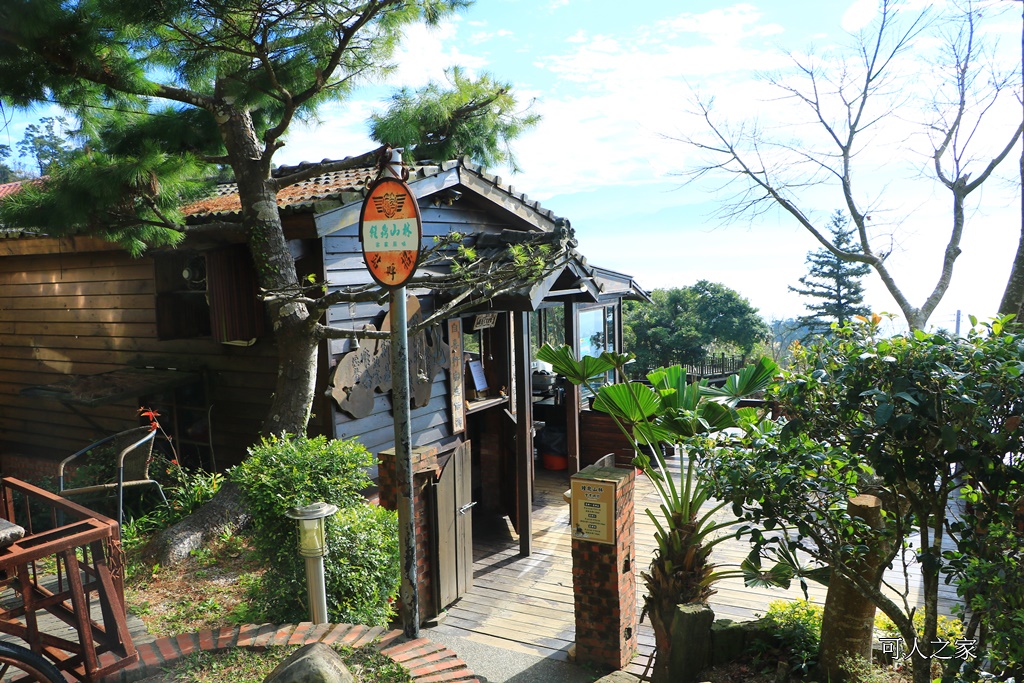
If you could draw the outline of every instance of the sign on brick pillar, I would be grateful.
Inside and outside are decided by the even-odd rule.
[[[433,574],[431,545],[433,533],[428,498],[429,488],[438,471],[437,448],[413,448],[412,457],[415,535],[417,548],[417,582],[419,593],[419,617],[422,624],[437,613],[433,598]],[[394,511],[397,507],[398,495],[398,487],[395,479],[394,448],[379,452],[379,503],[381,507]]]
[[[579,663],[620,670],[630,662],[637,649],[637,619],[633,496],[635,471],[632,467],[624,468],[590,466],[573,475],[571,482],[571,510],[573,577],[576,629],[576,659]]]

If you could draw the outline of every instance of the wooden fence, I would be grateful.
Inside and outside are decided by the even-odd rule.
[[[737,372],[747,364],[745,357],[729,356],[722,354],[718,356],[709,356],[696,363],[686,363],[682,364],[683,369],[687,372],[688,380],[692,381],[707,378],[723,377]]]

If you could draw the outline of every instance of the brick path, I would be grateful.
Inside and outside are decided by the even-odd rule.
[[[201,651],[216,652],[238,647],[258,649],[286,645],[303,645],[319,641],[329,645],[337,644],[358,647],[378,640],[376,647],[385,655],[407,667],[416,683],[480,683],[475,675],[453,651],[426,638],[408,640],[401,631],[360,625],[334,624],[314,625],[308,621],[295,625],[251,624],[212,631],[208,630],[157,639],[138,646],[139,659],[137,663],[106,678],[102,683],[131,683],[158,674],[174,665],[177,660],[189,654]]]

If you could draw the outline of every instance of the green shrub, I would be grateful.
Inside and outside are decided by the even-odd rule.
[[[937,615],[937,638],[950,643],[947,653],[953,651],[956,641],[962,638],[964,634],[962,622],[958,619],[950,618],[943,615]],[[881,612],[877,612],[874,622],[875,628],[884,633],[886,637],[891,637],[901,638],[902,636],[893,622]],[[925,615],[923,610],[919,610],[914,614],[913,623],[918,635],[919,640],[923,640]]]
[[[761,618],[761,622],[766,625],[773,638],[773,645],[787,653],[793,671],[805,674],[816,664],[819,651],[823,608],[804,600],[791,601],[776,600],[769,603],[767,613]]]
[[[308,618],[304,562],[297,552],[297,524],[284,514],[291,508],[321,501],[338,505],[341,511],[327,520],[325,566],[329,620],[336,622],[386,624],[392,615],[390,602],[397,593],[399,578],[397,519],[394,513],[365,503],[360,491],[371,483],[364,472],[374,459],[358,442],[287,436],[270,438],[250,449],[248,458],[228,474],[242,489],[252,515],[252,542],[263,563],[271,569],[253,589],[252,596],[264,611],[264,619],[277,622],[300,621]]]
[[[987,654],[991,659],[989,671],[1024,682],[1024,527],[1004,522],[989,522],[984,535],[989,550],[988,557],[968,557],[964,564],[963,577],[958,588],[961,595],[969,596],[969,610],[981,615],[988,647]]]

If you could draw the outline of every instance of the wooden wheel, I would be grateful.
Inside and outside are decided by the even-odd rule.
[[[22,683],[65,683],[65,678],[53,664],[39,655],[26,648],[8,643],[0,642],[0,680]]]

